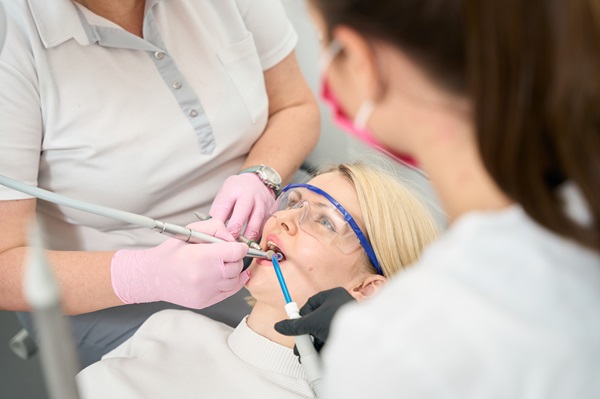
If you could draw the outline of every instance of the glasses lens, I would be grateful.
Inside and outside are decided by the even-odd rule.
[[[300,227],[303,231],[322,242],[336,247],[344,253],[349,253],[360,247],[360,243],[354,232],[340,211],[326,198],[321,195],[304,188],[296,188],[285,192],[280,196],[276,204],[276,209],[273,215],[283,217],[283,213],[278,215],[278,212],[297,212],[293,217],[296,217]]]

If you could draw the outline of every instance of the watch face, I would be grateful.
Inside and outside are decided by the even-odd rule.
[[[277,185],[281,185],[281,179],[277,172],[275,171],[271,168],[267,167],[262,167],[262,171],[264,174],[266,180],[273,183]]]

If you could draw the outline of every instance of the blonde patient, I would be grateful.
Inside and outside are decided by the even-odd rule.
[[[131,398],[185,398],[190,397],[231,398],[309,398],[313,396],[301,366],[293,352],[294,339],[280,334],[273,327],[275,323],[287,317],[284,308],[285,301],[271,262],[257,259],[250,267],[251,277],[246,286],[255,302],[250,314],[235,329],[201,315],[186,311],[168,310],[160,312],[148,319],[130,339],[78,375],[78,384],[84,398],[126,397]],[[283,205],[267,221],[264,227],[261,242],[262,249],[275,249],[285,255],[280,265],[292,299],[301,307],[313,294],[339,286],[344,287],[357,301],[367,300],[383,288],[387,279],[416,261],[424,247],[437,237],[438,229],[432,217],[411,191],[390,174],[379,171],[365,163],[337,165],[323,170],[307,184],[289,188],[282,196]]]

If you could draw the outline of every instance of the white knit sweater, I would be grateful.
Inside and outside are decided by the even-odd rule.
[[[235,329],[201,315],[187,311],[165,310],[150,317],[130,339],[108,354],[100,361],[84,369],[76,378],[83,398],[178,398],[258,398],[262,399],[305,398],[313,397],[303,369],[291,349],[275,343],[256,333],[248,327],[245,318]]]

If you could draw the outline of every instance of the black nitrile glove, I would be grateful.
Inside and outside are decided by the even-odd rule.
[[[346,289],[339,287],[329,290],[320,292],[310,298],[307,302],[300,310],[301,318],[297,319],[289,319],[281,321],[275,324],[275,330],[284,335],[292,336],[310,334],[314,339],[313,345],[319,353],[328,338],[331,323],[335,314],[342,305],[354,300]],[[298,355],[297,349],[294,347],[294,353]]]

